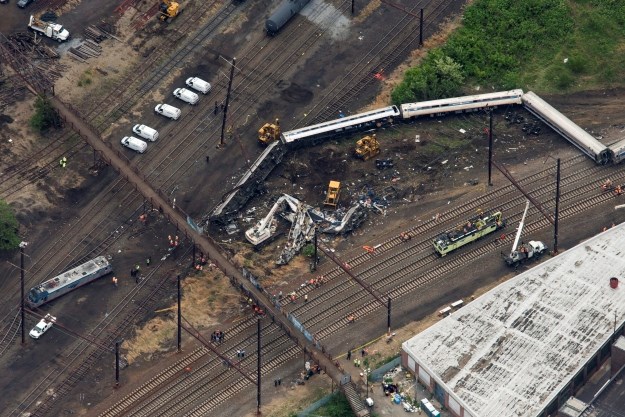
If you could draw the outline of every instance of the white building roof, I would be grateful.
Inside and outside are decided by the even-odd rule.
[[[421,366],[457,401],[475,417],[532,417],[538,415],[608,339],[613,332],[615,319],[618,327],[625,319],[625,223],[598,235],[523,273],[498,286],[423,332],[403,343],[403,349]],[[616,290],[609,287],[610,277],[619,277],[619,286]]]

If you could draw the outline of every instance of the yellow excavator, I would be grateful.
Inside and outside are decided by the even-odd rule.
[[[370,136],[366,136],[356,142],[355,155],[363,160],[367,160],[379,154],[380,152],[379,142],[378,142],[375,133]]]
[[[266,123],[259,129],[258,134],[258,140],[261,145],[267,145],[274,141],[278,140],[280,136],[281,132],[278,118],[274,124],[270,123]]]
[[[178,16],[182,12],[182,8],[179,3],[173,0],[162,0],[159,7],[160,14],[159,19],[164,22],[169,21],[167,20]]]

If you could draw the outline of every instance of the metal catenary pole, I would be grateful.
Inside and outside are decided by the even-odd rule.
[[[181,279],[180,275],[177,275],[177,298],[178,306],[177,335],[177,349],[179,353],[181,350],[181,316]]]
[[[556,182],[556,194],[555,203],[554,226],[554,242],[553,253],[556,254],[558,253],[558,229],[559,211],[560,189],[560,160],[558,157],[557,161]]]
[[[219,146],[222,147],[224,144],[224,133],[226,124],[228,107],[230,98],[235,66],[236,64],[236,58],[232,58],[231,69],[226,98],[223,115],[221,133],[220,142]]]
[[[20,277],[21,297],[20,301],[21,309],[21,343],[25,345],[25,306],[24,283],[25,279],[24,274],[24,249],[27,244],[26,242],[21,242],[19,246],[20,248]]]
[[[489,113],[489,146],[488,159],[489,157],[488,164],[488,186],[492,186],[492,164],[493,146],[492,123],[492,110],[491,110],[487,113]]]
[[[257,415],[261,416],[260,406],[261,408],[261,322],[260,317],[257,321]]]

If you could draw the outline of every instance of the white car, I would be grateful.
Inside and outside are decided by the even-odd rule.
[[[197,77],[191,77],[186,80],[186,85],[194,89],[203,93],[203,94],[207,94],[211,90],[211,86],[208,82],[201,79]]]
[[[174,90],[173,95],[178,98],[188,103],[193,105],[197,103],[199,99],[199,96],[195,93],[187,89],[183,88],[178,88]]]
[[[40,320],[38,324],[30,331],[29,335],[31,338],[38,339],[48,330],[51,328],[56,321],[56,317],[55,317],[50,314],[46,314],[44,318]]]

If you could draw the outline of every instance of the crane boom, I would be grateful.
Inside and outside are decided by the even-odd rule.
[[[524,225],[524,221],[528,210],[530,202],[531,201],[527,200],[526,205],[521,221],[520,221],[518,229],[510,255],[512,257],[517,248],[522,231]]]

